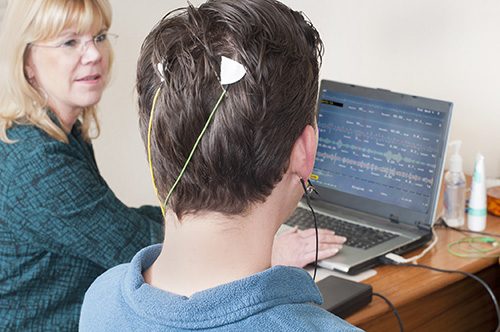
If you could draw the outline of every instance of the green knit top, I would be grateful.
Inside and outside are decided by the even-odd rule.
[[[38,128],[30,125],[16,125],[8,130],[8,138],[18,141],[13,144],[0,143],[0,331],[77,331],[80,310],[85,292],[96,277],[113,266],[130,260],[139,249],[163,240],[163,219],[159,208],[148,206],[137,208],[126,207],[113,193],[99,173],[91,144],[82,139],[78,122],[68,136],[69,144],[57,141]]]

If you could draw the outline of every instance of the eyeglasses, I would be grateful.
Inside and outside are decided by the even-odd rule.
[[[77,37],[75,36],[67,38],[57,43],[53,44],[49,44],[29,43],[28,45],[39,47],[54,48],[58,48],[64,51],[66,54],[74,56],[78,55],[79,56],[83,55],[88,49],[90,41],[91,41],[99,52],[105,51],[110,49],[111,43],[115,41],[118,37],[118,35],[106,32],[101,32],[95,36],[90,39],[85,40],[81,37]]]

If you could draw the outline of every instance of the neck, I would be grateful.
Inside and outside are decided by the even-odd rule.
[[[231,282],[265,270],[271,266],[272,247],[276,231],[282,223],[289,215],[297,203],[299,195],[294,196],[287,193],[289,197],[295,197],[284,204],[283,198],[276,194],[277,187],[265,202],[256,206],[242,216],[226,216],[213,212],[208,212],[185,216],[182,220],[178,220],[171,211],[167,211],[166,220],[166,233],[161,254],[149,269],[144,272],[145,281],[155,287],[182,295],[189,296],[195,292]]]
[[[51,107],[52,110],[56,115],[64,131],[67,133],[71,132],[72,129],[75,123],[81,114],[82,114],[83,110],[82,108],[75,108],[61,111],[60,109],[55,107]]]
[[[236,217],[232,218],[225,217],[215,213],[205,213],[195,216],[185,217],[181,222],[177,221],[172,213],[167,215],[166,233],[162,252],[156,261],[146,274],[146,281],[156,287],[179,294],[188,296],[199,290],[206,289],[237,280],[269,268],[271,264],[271,254],[273,235],[269,230],[256,229],[257,222]]]

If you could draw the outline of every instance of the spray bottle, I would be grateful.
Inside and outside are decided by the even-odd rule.
[[[471,195],[470,197],[468,211],[468,228],[472,231],[483,231],[486,227],[486,192],[484,168],[484,157],[479,153],[476,158],[472,183]]]
[[[451,149],[451,155],[449,159],[449,168],[445,175],[444,208],[444,213],[443,218],[448,225],[454,227],[459,227],[464,225],[465,205],[465,176],[462,167],[462,158],[459,153],[461,145],[461,141],[452,141],[449,145]]]

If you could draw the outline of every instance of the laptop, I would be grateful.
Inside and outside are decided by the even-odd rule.
[[[319,228],[329,228],[348,238],[341,251],[333,257],[318,262],[321,267],[349,274],[357,274],[378,264],[381,256],[391,252],[401,254],[423,245],[432,238],[432,228],[435,218],[442,176],[453,104],[449,102],[326,80],[322,80],[318,100],[318,115],[319,143],[311,181],[320,195],[311,195],[311,203],[316,213]],[[302,228],[314,227],[313,218],[303,199],[286,225],[292,226],[297,225]]]

